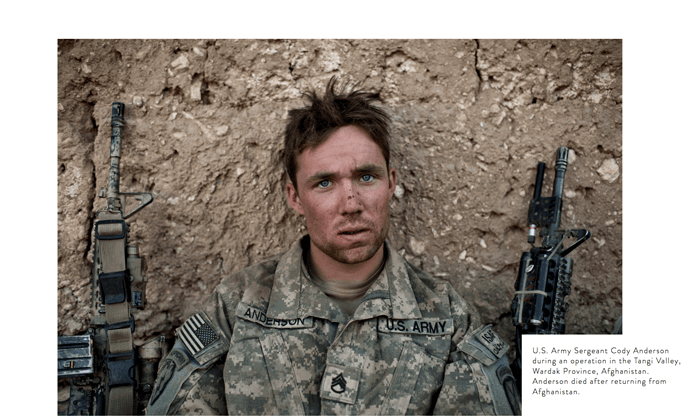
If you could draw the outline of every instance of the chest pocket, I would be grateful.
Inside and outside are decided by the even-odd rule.
[[[396,366],[393,372],[389,386],[383,394],[379,403],[362,397],[359,392],[363,390],[359,387],[362,383],[362,373],[360,369],[328,364],[326,368],[321,386],[321,391],[320,395],[322,399],[335,402],[326,404],[327,408],[335,414],[348,415],[362,413],[363,408],[375,407],[373,415],[379,411],[379,415],[405,415],[414,394],[424,361],[425,352],[421,347],[410,341],[405,341],[402,346],[401,353]]]
[[[260,342],[268,372],[270,378],[270,382],[277,406],[281,415],[304,415],[304,410],[301,393],[296,380],[293,365],[279,331],[273,330],[266,330],[260,338]]]
[[[285,321],[267,318],[262,310],[240,303],[237,310],[239,320],[234,327],[231,346],[224,371],[226,377],[227,391],[226,395],[229,413],[244,415],[304,415],[305,411],[302,394],[297,381],[294,365],[281,331],[313,327],[313,319]]]
[[[441,387],[445,364],[445,360],[451,344],[451,335],[454,331],[453,319],[424,318],[413,320],[394,320],[387,318],[379,318],[377,325],[378,335],[387,340],[391,340],[402,349],[386,358],[398,358],[397,365],[393,371],[391,380],[379,413],[383,415],[427,414],[430,410],[430,406],[434,395]]]
[[[416,384],[422,368],[426,354],[424,349],[410,341],[404,342],[402,352],[388,391],[386,399],[382,406],[380,415],[403,415],[405,414],[415,390]]]

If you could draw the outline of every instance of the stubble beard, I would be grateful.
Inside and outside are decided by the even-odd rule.
[[[314,238],[310,236],[312,243],[325,254],[334,260],[346,264],[356,264],[364,262],[370,259],[374,256],[384,243],[389,231],[389,221],[388,216],[378,233],[373,234],[372,240],[368,246],[352,248],[344,248],[331,242],[325,243],[317,242]],[[375,231],[374,224],[369,224],[370,230]]]

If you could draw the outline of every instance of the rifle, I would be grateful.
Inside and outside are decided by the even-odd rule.
[[[530,250],[523,253],[520,260],[518,276],[515,285],[515,295],[511,307],[516,334],[516,358],[511,365],[520,392],[521,389],[522,353],[522,334],[561,334],[565,332],[565,314],[569,308],[569,304],[564,302],[565,297],[571,293],[571,277],[573,270],[573,261],[565,256],[591,237],[591,233],[585,229],[560,229],[560,225],[565,172],[568,164],[568,148],[560,147],[556,152],[555,175],[552,197],[540,197],[546,164],[542,162],[538,163],[534,195],[529,205],[528,218],[528,241],[532,246]],[[542,238],[541,247],[535,247],[536,227],[541,227],[540,234]],[[567,248],[561,249],[565,238],[576,238],[575,242]]]
[[[121,145],[124,109],[124,103],[114,102],[112,106],[109,181],[108,188],[102,188],[98,196],[107,199],[107,207],[98,211],[94,229],[91,305],[92,317],[90,327],[84,335],[58,337],[58,377],[67,380],[70,390],[69,401],[59,402],[59,415],[127,415],[142,414],[153,387],[159,358],[164,354],[165,342],[162,335],[136,348],[133,342],[134,320],[131,310],[145,307],[145,262],[139,255],[138,247],[128,242],[129,225],[125,220],[153,201],[151,193],[123,193],[119,191]],[[127,196],[134,198],[141,203],[124,216]]]

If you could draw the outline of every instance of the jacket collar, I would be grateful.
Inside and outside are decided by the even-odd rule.
[[[290,249],[281,257],[274,275],[274,282],[270,297],[266,315],[270,318],[281,319],[290,319],[312,317],[322,318],[335,322],[344,323],[349,320],[339,307],[334,303],[319,289],[309,281],[303,259],[303,245],[308,245],[308,235],[294,243]],[[383,270],[363,298],[352,319],[364,319],[381,316],[397,319],[417,319],[422,317],[411,285],[410,274],[402,257],[385,241],[387,252],[387,259]]]

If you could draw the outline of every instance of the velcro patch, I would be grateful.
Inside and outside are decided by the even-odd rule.
[[[355,404],[357,396],[359,384],[361,377],[361,370],[354,368],[331,364],[327,364],[321,385],[320,396],[323,399],[327,399],[337,401],[348,404]]]
[[[489,325],[482,328],[475,336],[479,342],[480,342],[485,346],[498,358],[499,358],[505,354],[510,347],[492,330],[492,326]]]
[[[182,351],[178,349],[174,349],[169,353],[168,357],[174,361],[177,369],[178,370],[182,369],[183,366],[189,362],[189,360],[186,354]]]
[[[261,325],[270,328],[288,329],[301,328],[309,328],[313,327],[313,318],[300,318],[283,320],[272,318],[268,318],[264,312],[258,309],[239,302],[236,313],[239,318],[260,324]]]
[[[413,320],[405,319],[394,319],[382,317],[378,321],[378,331],[382,332],[411,334],[434,335],[450,335],[454,333],[453,319],[436,319],[430,318]]]
[[[492,325],[485,325],[468,333],[457,345],[458,349],[485,365],[490,366],[500,358],[508,351],[509,347],[492,329]]]
[[[193,314],[181,327],[176,330],[177,335],[182,341],[192,356],[195,357],[218,340],[220,339],[216,332],[204,319],[200,314]]]

